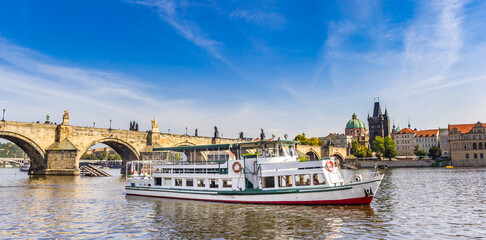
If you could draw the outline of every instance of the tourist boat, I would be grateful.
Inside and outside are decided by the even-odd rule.
[[[379,172],[362,173],[346,177],[339,166],[339,161],[334,158],[329,158],[313,161],[301,161],[296,152],[296,146],[298,142],[287,140],[272,140],[238,143],[158,148],[154,148],[154,156],[158,156],[159,160],[128,162],[126,166],[127,176],[125,189],[127,195],[131,195],[235,203],[276,204],[329,205],[338,204],[370,204],[383,178]]]
[[[22,171],[26,172],[29,171],[30,167],[30,163],[25,163],[21,165],[20,164],[19,170]]]

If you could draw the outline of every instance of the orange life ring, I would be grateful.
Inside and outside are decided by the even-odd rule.
[[[236,173],[240,172],[242,168],[241,164],[238,162],[234,162],[234,164],[232,166],[233,171]],[[239,167],[236,167],[237,166]]]
[[[335,166],[334,167],[334,162],[332,161],[327,161],[326,164],[326,169],[330,172],[332,172],[333,171]]]

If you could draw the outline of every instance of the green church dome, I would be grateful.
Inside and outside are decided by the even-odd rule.
[[[353,129],[357,128],[358,129],[362,129],[362,128],[366,129],[365,125],[361,120],[357,119],[357,115],[355,114],[353,114],[352,119],[347,123],[346,128],[347,129]]]

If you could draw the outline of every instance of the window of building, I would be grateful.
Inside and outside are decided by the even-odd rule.
[[[226,188],[232,188],[232,179],[224,179],[222,180],[223,186],[221,187]]]
[[[484,157],[483,153],[480,153],[480,158],[483,159]]]
[[[270,176],[272,177],[263,177],[263,188],[274,188],[275,186],[275,180],[274,176]]]
[[[182,186],[182,179],[178,178],[177,178],[173,180],[175,181],[175,186]]]
[[[218,180],[219,179],[209,179],[210,187],[211,188],[217,188],[219,187]]]
[[[288,175],[286,176],[278,176],[278,181],[279,187],[291,187],[292,185],[292,176]]]
[[[193,187],[194,185],[194,180],[192,179],[186,179],[186,186],[189,187]]]
[[[468,159],[469,159],[469,154],[465,154],[465,158]]]
[[[477,144],[475,143],[473,143],[473,149],[477,149]]]
[[[478,156],[475,152],[474,157],[475,160],[476,158],[477,160]]]
[[[318,173],[320,174],[314,174],[313,177],[313,185],[322,185],[326,184],[325,178],[324,177],[322,173]]]
[[[305,174],[301,175],[295,175],[295,185],[298,186],[302,186],[311,185],[310,175],[308,174]]]

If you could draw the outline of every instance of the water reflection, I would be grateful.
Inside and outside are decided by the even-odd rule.
[[[127,196],[127,201],[130,205],[139,206],[138,210],[139,214],[146,213],[152,219],[151,228],[155,230],[150,237],[158,238],[165,237],[169,235],[184,238],[202,237],[209,238],[218,238],[222,237],[230,239],[242,237],[259,238],[265,237],[288,238],[292,237],[301,238],[305,237],[322,238],[343,237],[342,232],[349,219],[353,219],[356,228],[360,228],[360,224],[377,217],[374,210],[371,206],[274,206],[216,203],[152,198],[132,196]],[[366,227],[361,230],[367,232]]]
[[[124,178],[119,174],[119,170],[110,170],[114,177],[98,178],[59,176],[30,176],[15,169],[0,169],[0,238],[149,238],[188,239],[197,238],[210,239],[217,238],[230,239],[241,238],[274,239],[305,238],[316,239],[329,238],[359,239],[366,238],[397,238],[401,239],[418,238],[479,238],[485,236],[486,232],[482,226],[486,226],[486,169],[425,169],[389,169],[384,171],[386,175],[373,203],[369,206],[275,206],[214,203],[130,196],[126,196],[123,188]]]

